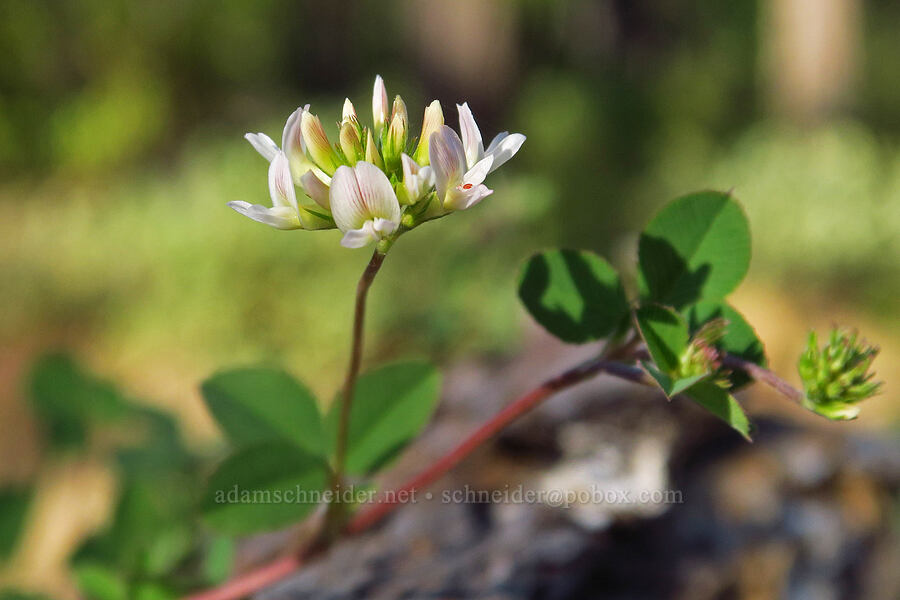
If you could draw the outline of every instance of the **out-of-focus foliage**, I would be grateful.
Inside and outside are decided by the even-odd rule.
[[[207,405],[235,450],[219,464],[209,478],[201,504],[204,520],[212,528],[225,535],[241,535],[278,529],[299,521],[328,499],[323,495],[326,485],[334,485],[341,402],[333,402],[322,414],[315,399],[304,386],[284,371],[267,368],[243,368],[218,373],[204,382],[202,389]],[[354,477],[368,477],[383,468],[407,446],[427,424],[440,398],[440,374],[431,364],[419,361],[407,361],[388,365],[362,375],[357,383],[347,425],[345,472]],[[338,503],[352,504],[356,501],[342,496]]]
[[[32,373],[29,388],[37,420],[44,430],[48,447],[85,460],[103,461],[116,473],[119,490],[112,517],[103,530],[85,540],[70,558],[75,579],[84,597],[93,599],[176,598],[183,590],[223,580],[230,570],[230,553],[222,545],[229,542],[198,527],[199,492],[195,482],[209,468],[203,456],[188,450],[172,417],[124,396],[117,387],[91,374],[65,354],[53,354],[39,360]],[[0,557],[6,557],[16,546],[32,494],[26,489],[0,492]]]

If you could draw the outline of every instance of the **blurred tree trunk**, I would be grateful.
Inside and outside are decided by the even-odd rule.
[[[762,68],[770,104],[777,113],[802,122],[818,122],[851,103],[859,73],[862,32],[862,0],[762,0]]]

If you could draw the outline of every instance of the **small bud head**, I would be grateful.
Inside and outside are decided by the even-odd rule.
[[[391,117],[392,122],[398,115],[402,115],[403,120],[408,123],[408,114],[406,106],[401,96],[397,95],[393,101]]]
[[[332,175],[340,164],[340,160],[331,146],[320,120],[318,117],[308,112],[304,112],[302,116],[301,127],[304,142],[308,152],[314,163],[328,175]]]
[[[341,126],[339,139],[341,148],[348,163],[353,166],[364,157],[364,150],[356,126],[352,120],[346,120]]]
[[[678,376],[684,378],[711,373],[717,373],[722,369],[722,363],[720,353],[716,346],[726,332],[728,321],[722,318],[716,318],[705,323],[693,336],[679,362]]]
[[[413,157],[417,163],[423,166],[429,165],[429,142],[432,134],[437,131],[444,123],[444,118],[441,106],[438,100],[434,100],[425,110],[422,130],[416,150]]]
[[[376,135],[380,135],[387,121],[389,108],[386,88],[382,76],[376,76],[373,92],[373,112],[374,130]]]
[[[366,161],[375,165],[380,169],[384,170],[384,162],[375,142],[373,134],[371,130],[367,130],[367,138],[365,156]]]
[[[401,154],[405,152],[408,139],[408,122],[406,109],[402,99],[398,96],[394,103],[394,110],[392,116],[391,122],[384,140],[383,151],[383,157],[388,171],[396,171],[400,169],[401,165]]]
[[[858,403],[878,392],[882,383],[874,380],[875,373],[869,370],[879,349],[859,340],[856,333],[848,333],[835,328],[830,333],[828,343],[819,348],[816,333],[811,331],[806,349],[798,360],[798,372],[802,378],[806,396],[805,407],[832,420],[854,419],[860,411]]]
[[[352,103],[349,98],[345,98],[342,111],[342,122],[348,121],[351,117],[358,120],[357,114]]]

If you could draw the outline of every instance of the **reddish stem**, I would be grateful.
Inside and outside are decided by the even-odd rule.
[[[410,497],[412,492],[429,485],[441,477],[469,455],[477,448],[519,417],[533,409],[542,401],[556,392],[577,384],[603,371],[632,381],[643,382],[645,375],[641,369],[620,363],[600,359],[596,359],[583,364],[545,382],[530,392],[519,398],[482,425],[454,449],[440,458],[419,474],[395,490],[385,494],[374,504],[361,510],[350,522],[344,531],[351,535],[364,531],[393,511],[399,505],[403,503],[399,499]]]
[[[640,368],[599,358],[584,363],[544,382],[538,387],[517,399],[480,427],[454,449],[396,490],[389,494],[383,494],[380,501],[361,511],[346,527],[344,531],[349,534],[357,534],[369,528],[401,505],[396,499],[408,496],[407,492],[429,485],[442,476],[469,455],[483,443],[492,437],[517,418],[528,412],[554,393],[575,385],[602,372],[639,383],[647,383],[646,375]],[[302,557],[289,556],[237,577],[218,588],[186,597],[184,600],[238,600],[288,576],[302,564]]]
[[[752,362],[735,355],[727,354],[722,359],[723,366],[734,369],[738,369],[742,370],[755,380],[765,383],[783,395],[803,407],[806,396],[804,393],[793,386],[773,372]]]

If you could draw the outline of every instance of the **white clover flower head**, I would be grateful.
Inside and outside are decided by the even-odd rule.
[[[285,123],[281,148],[265,133],[248,133],[245,137],[270,164],[268,173],[271,207],[239,201],[227,203],[237,212],[278,229],[338,229],[343,232],[342,245],[353,248],[384,241],[389,245],[400,234],[428,220],[473,206],[493,192],[484,183],[486,176],[515,155],[525,140],[523,134],[502,132],[486,148],[467,103],[458,106],[461,136],[445,124],[441,105],[436,99],[425,108],[421,133],[417,139],[410,130],[406,104],[398,95],[390,105],[384,80],[377,75],[373,91],[373,127],[362,125],[350,99],[344,100],[336,143],[332,144],[320,119],[305,105],[294,111]],[[297,195],[297,186],[304,194]]]

